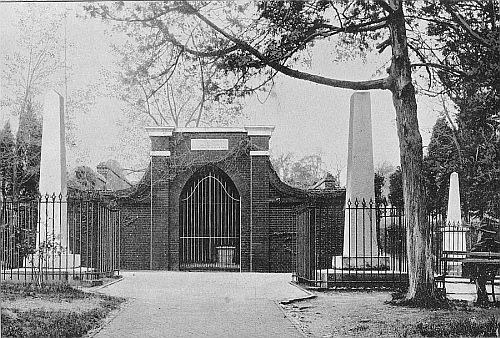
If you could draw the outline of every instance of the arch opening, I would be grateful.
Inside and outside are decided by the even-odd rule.
[[[217,270],[240,271],[240,260],[241,255],[240,230],[241,221],[240,216],[241,206],[239,193],[235,185],[228,175],[218,168],[213,166],[206,166],[192,175],[185,185],[180,195],[179,212],[180,221],[179,238],[179,269],[184,270]]]

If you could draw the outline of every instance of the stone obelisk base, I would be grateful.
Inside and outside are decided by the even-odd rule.
[[[332,267],[336,269],[359,269],[363,270],[378,269],[390,269],[390,257],[386,256],[376,256],[352,257],[338,256],[334,256],[332,260]]]
[[[45,257],[41,258],[37,255],[34,255],[32,261],[27,259],[25,263],[25,267],[33,267],[38,268],[40,264],[43,269],[55,269],[72,270],[81,267],[81,254],[69,254],[60,254],[48,255]]]

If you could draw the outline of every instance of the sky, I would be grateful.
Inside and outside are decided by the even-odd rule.
[[[271,153],[276,155],[291,152],[298,158],[313,154],[320,154],[330,170],[341,168],[344,178],[346,173],[349,108],[349,99],[353,91],[333,88],[281,76],[266,101],[263,94],[253,96],[245,101],[244,114],[246,118],[237,125],[275,125],[275,130],[271,140]],[[83,18],[82,3],[63,4],[59,3],[38,4],[28,3],[0,3],[0,60],[10,54],[17,48],[16,38],[19,34],[18,21],[27,10],[33,10],[47,20],[66,13],[66,21],[62,22],[59,35],[63,36],[66,28],[67,61],[72,67],[68,88],[68,92],[99,88],[103,82],[102,72],[117,72],[117,56],[112,52],[111,44],[123,41],[119,34],[112,32],[110,26],[97,19]],[[130,124],[121,109],[125,104],[104,91],[95,90],[88,111],[72,111],[70,127],[71,140],[67,147],[69,169],[82,165],[87,165],[94,168],[101,161],[116,159],[126,168],[140,169],[148,165],[149,141],[145,131]],[[394,110],[390,91],[374,90],[371,94],[374,158],[375,168],[385,161],[397,167],[399,163],[399,152]],[[342,62],[333,62],[327,48],[320,43],[315,46],[311,53],[310,72],[333,76],[340,79],[365,80],[380,76],[374,74],[388,59],[386,55]],[[438,103],[426,97],[418,96],[419,122],[425,147],[429,142],[431,129],[437,117]],[[16,129],[16,117],[11,115],[6,107],[0,107],[0,122],[2,126],[8,118]],[[6,95],[4,79],[0,78],[0,98]],[[55,86],[57,91],[64,92],[64,88]],[[63,78],[62,70],[56,77]]]

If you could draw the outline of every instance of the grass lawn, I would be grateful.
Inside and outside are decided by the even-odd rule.
[[[371,337],[485,337],[497,336],[498,323],[500,319],[500,308],[496,307],[486,308],[475,307],[464,302],[451,302],[450,308],[442,309],[423,309],[387,304],[392,298],[390,292],[374,291],[328,291],[324,292],[314,292],[317,297],[307,300],[286,305],[282,305],[287,315],[308,337],[344,337],[348,336]]]
[[[1,290],[2,310],[1,314],[2,324],[2,337],[80,337],[99,326],[103,319],[113,310],[118,308],[123,299],[84,292],[65,285],[59,286],[49,286],[38,289],[18,284],[8,284],[2,283]]]

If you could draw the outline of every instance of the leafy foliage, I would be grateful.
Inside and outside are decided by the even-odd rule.
[[[389,200],[392,206],[396,208],[402,208],[404,204],[403,191],[402,172],[400,167],[397,167],[395,172],[392,173],[389,178]]]
[[[450,174],[455,171],[459,171],[460,166],[458,153],[459,151],[453,141],[453,131],[446,121],[444,117],[437,120],[433,128],[430,142],[428,148],[428,152],[424,160],[426,171],[426,183],[428,202],[428,206],[433,210],[444,210],[447,204],[449,183]]]
[[[39,171],[41,148],[41,124],[31,110],[22,113],[20,119],[20,123],[17,135],[15,139],[10,128],[10,123],[6,124],[0,134],[0,148],[1,152],[0,159],[0,177],[1,193],[3,196],[22,195],[35,195],[38,191]]]
[[[4,127],[0,132],[0,195],[7,196],[12,194],[13,187],[12,185],[14,181],[13,176],[14,171],[13,167],[14,163],[14,160],[16,156],[14,135],[12,133],[9,122],[7,122]]]
[[[21,114],[19,127],[16,140],[16,149],[17,153],[16,164],[16,181],[18,185],[18,189],[17,193],[21,195],[36,195],[38,192],[38,187],[40,172],[41,149],[42,133],[42,128],[41,123],[32,110],[28,109]]]
[[[445,190],[449,173],[456,170],[460,176],[463,199],[467,210],[480,215],[487,211],[491,212],[495,207],[494,203],[500,199],[500,117],[498,109],[500,105],[500,21],[499,17],[500,3],[496,0],[480,2],[431,2],[422,9],[422,15],[439,19],[429,20],[427,35],[434,39],[437,45],[434,55],[425,55],[429,59],[438,59],[443,68],[435,72],[444,91],[452,100],[457,110],[454,124],[445,123],[444,118],[437,121],[433,130],[433,134],[427,157],[428,183],[431,201],[446,201]],[[451,119],[444,106],[446,116]]]
[[[379,174],[380,173],[375,173],[374,176],[375,197],[376,206],[382,203],[383,202],[382,189],[383,185],[384,187],[385,177]]]

